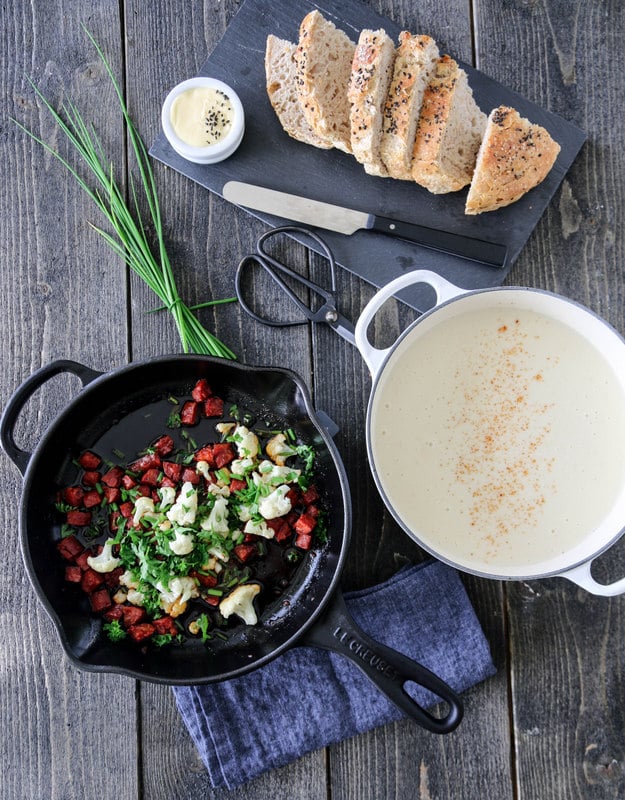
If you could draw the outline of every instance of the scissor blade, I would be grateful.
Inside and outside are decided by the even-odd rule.
[[[323,202],[241,182],[231,181],[224,185],[222,193],[225,199],[238,205],[264,212],[286,219],[349,235],[362,228],[369,227],[371,220],[369,214]]]

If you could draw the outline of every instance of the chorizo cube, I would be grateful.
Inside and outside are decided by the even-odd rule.
[[[121,605],[123,615],[124,623],[127,627],[138,624],[148,616],[144,608],[131,605]]]
[[[144,472],[140,479],[141,484],[150,486],[155,487],[159,485],[159,469],[155,468],[151,468]]]
[[[84,471],[82,478],[82,482],[84,486],[93,487],[97,486],[100,482],[102,477],[100,471]]]
[[[92,593],[104,583],[104,576],[91,568],[87,568],[82,574],[81,581],[81,588],[88,594]]]
[[[128,629],[128,633],[135,642],[139,642],[149,638],[154,634],[156,629],[152,623],[140,623],[130,626]]]
[[[194,469],[190,468],[185,468],[182,472],[181,480],[184,482],[188,482],[193,485],[197,485],[200,481],[200,477]]]
[[[313,517],[303,513],[296,521],[294,525],[295,533],[305,535],[311,534],[317,524],[317,520]]]
[[[89,599],[92,610],[97,613],[101,613],[112,606],[112,601],[109,593],[106,588],[102,588],[90,594]]]
[[[84,490],[78,486],[72,486],[64,488],[62,495],[65,502],[72,506],[77,507],[81,506],[84,495]]]
[[[158,619],[154,619],[152,623],[155,629],[156,633],[161,634],[176,636],[179,632],[174,620],[172,617],[167,615]]]
[[[294,545],[298,548],[304,550],[310,550],[312,543],[312,534],[304,534],[302,533],[297,535],[294,541]]]
[[[170,479],[176,483],[180,481],[182,473],[183,465],[178,463],[169,461],[163,461],[162,468],[166,476]]]
[[[95,453],[89,450],[87,450],[82,453],[78,459],[78,462],[83,469],[88,471],[97,469],[102,462],[102,459]]]
[[[83,505],[85,509],[92,508],[99,505],[102,499],[100,495],[97,490],[93,489],[85,493],[83,499]]]
[[[81,583],[82,575],[82,571],[79,566],[75,565],[65,567],[65,581],[72,583]]]
[[[121,499],[121,489],[114,487],[108,487],[108,486],[104,488],[103,493],[105,499],[108,504],[119,503]]]
[[[198,423],[200,416],[200,404],[194,401],[187,401],[183,404],[180,415],[181,424],[187,426],[193,426]]]
[[[84,551],[84,547],[75,536],[71,535],[60,540],[56,546],[58,551],[65,560],[69,561],[73,561]]]
[[[162,458],[168,455],[173,451],[175,446],[173,438],[167,434],[163,434],[152,446],[153,450]]]
[[[71,510],[66,513],[66,520],[67,524],[77,527],[83,527],[89,525],[92,519],[92,514],[88,511]]]
[[[235,457],[235,452],[231,443],[216,443],[213,449],[216,469],[220,469],[233,461]]]
[[[199,403],[206,401],[212,394],[212,390],[208,382],[205,378],[201,378],[196,383],[190,394],[194,400]]]
[[[223,416],[224,406],[224,400],[216,396],[212,396],[205,401],[203,407],[204,416],[209,417],[219,417]]]
[[[120,466],[115,466],[108,470],[102,477],[102,483],[109,487],[116,488],[120,487],[122,479],[124,474],[124,470]]]

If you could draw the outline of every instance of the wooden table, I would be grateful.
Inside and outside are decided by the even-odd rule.
[[[170,318],[146,313],[155,299],[119,262],[88,226],[99,219],[61,167],[7,119],[11,115],[57,142],[56,133],[25,78],[30,75],[53,99],[74,98],[94,121],[116,163],[124,164],[126,149],[113,92],[80,25],[89,27],[123,80],[131,113],[147,143],[158,133],[160,105],[168,89],[182,78],[195,74],[238,9],[236,0],[60,1],[2,4],[2,183],[0,296],[4,351],[0,366],[2,401],[36,368],[56,358],[71,357],[104,372],[132,361],[180,350]],[[310,755],[231,794],[240,798],[415,798],[564,800],[625,797],[625,601],[592,597],[561,579],[505,584],[468,577],[464,581],[492,648],[498,675],[465,695],[466,719],[456,732],[441,739],[403,721]],[[625,77],[617,58],[625,44],[625,7],[622,2],[451,0],[416,4],[402,0],[383,0],[370,4],[411,30],[431,33],[444,49],[584,129],[589,139],[506,281],[559,291],[589,306],[625,334],[625,189]],[[33,594],[21,562],[16,531],[21,479],[3,454],[1,522],[4,562],[0,575],[0,708],[1,798],[14,799],[228,797],[229,793],[213,791],[167,688],[122,677],[80,673],[66,660],[52,625]],[[258,327],[232,305],[200,312],[203,322],[234,349],[245,363],[281,363],[305,375],[318,404],[341,426],[337,441],[349,473],[355,511],[353,553],[343,577],[346,588],[366,587],[391,575],[403,561],[424,558],[387,514],[368,474],[363,431],[369,379],[359,353],[323,327],[294,329],[288,334]],[[265,226],[159,164],[154,164],[169,247],[184,298],[190,303],[232,295],[234,266],[252,247]],[[58,377],[36,396],[23,412],[18,441],[30,449],[78,384]],[[344,314],[354,320],[372,294],[371,286],[341,271],[338,291]],[[380,315],[375,336],[393,338],[412,316],[399,306]],[[616,547],[596,568],[603,581],[625,574],[624,547]]]

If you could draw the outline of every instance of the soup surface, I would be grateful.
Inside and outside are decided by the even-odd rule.
[[[598,351],[571,327],[534,311],[504,307],[466,311],[432,326],[417,325],[398,347],[381,375],[371,408],[371,447],[376,473],[388,501],[402,522],[422,543],[458,565],[488,573],[532,574],[532,568],[576,547],[605,518],[614,505],[625,481],[625,396],[615,373]]]

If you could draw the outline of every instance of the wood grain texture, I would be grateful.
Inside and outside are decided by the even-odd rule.
[[[560,579],[505,584],[464,576],[464,583],[492,649],[498,675],[465,694],[466,714],[462,727],[448,737],[435,737],[404,721],[308,755],[233,792],[214,791],[167,687],[76,671],[65,658],[51,622],[34,597],[18,552],[16,522],[21,480],[7,456],[1,455],[5,478],[0,485],[0,529],[6,562],[0,574],[0,754],[4,768],[0,785],[1,800],[120,798],[125,800],[224,799],[362,800],[398,799],[604,800],[625,796],[624,600],[595,598]],[[131,113],[147,143],[158,133],[161,102],[173,84],[196,73],[240,6],[238,0],[128,2],[55,0],[45,4],[3,4],[0,10],[1,68],[0,170],[6,191],[0,193],[0,317],[6,348],[0,363],[2,405],[16,386],[44,362],[69,356],[101,370],[181,349],[177,333],[167,313],[146,314],[156,300],[136,278],[131,277],[88,226],[98,218],[60,166],[7,119],[12,115],[59,145],[58,137],[23,76],[30,75],[57,101],[71,97],[96,124],[108,152],[123,167],[126,149],[114,96],[80,24],[92,30],[123,81]],[[625,8],[621,2],[457,0],[442,1],[370,0],[371,7],[409,29],[434,36],[442,48],[589,132],[589,139],[506,282],[554,289],[588,305],[625,333],[624,249],[625,133],[613,120],[623,101],[623,79],[613,60],[624,44]],[[343,582],[346,589],[367,587],[388,577],[400,566],[426,557],[386,512],[368,470],[364,427],[371,378],[358,352],[324,326],[278,331],[258,326],[233,305],[200,311],[204,323],[233,348],[244,363],[282,364],[304,375],[320,407],[340,425],[337,443],[349,476],[354,506],[353,540]],[[168,244],[183,297],[190,304],[233,294],[234,269],[266,227],[158,163],[154,166]],[[60,377],[47,384],[23,410],[17,432],[19,445],[30,451],[79,383]],[[391,301],[377,316],[370,334],[376,346],[388,346],[415,315],[404,306]],[[343,271],[338,276],[338,304],[345,317],[355,320],[374,290]],[[625,575],[624,542],[597,561],[596,575],[605,582]],[[294,267],[323,280],[324,263],[290,244],[281,253]],[[255,298],[272,303],[273,295],[258,287]]]
[[[4,350],[0,365],[2,405],[15,387],[41,364],[68,355],[101,370],[126,357],[125,272],[91,230],[87,222],[100,220],[59,165],[8,118],[13,117],[60,148],[64,145],[25,78],[29,75],[55,103],[71,97],[87,110],[119,164],[125,160],[119,129],[111,124],[115,102],[94,52],[80,26],[88,24],[118,67],[121,53],[117,5],[101,4],[88,15],[82,2],[4,5],[1,12],[2,62],[2,117],[0,142],[2,178],[0,221],[0,301]],[[23,569],[18,544],[17,520],[20,486],[16,470],[4,454],[0,512],[3,564],[0,574],[0,612],[2,643],[0,650],[0,749],[3,767],[0,793],[4,800],[43,798],[97,798],[110,794],[111,776],[134,797],[138,792],[134,683],[117,677],[79,674],[65,658],[56,632],[35,596]],[[18,427],[18,444],[30,452],[44,430],[78,386],[76,381],[57,378],[44,387],[23,410]],[[127,725],[131,734],[123,747],[110,747]],[[101,768],[103,752],[108,753],[108,771]]]
[[[588,132],[589,138],[562,187],[511,274],[507,282],[541,286],[573,297],[608,319],[622,334],[625,330],[623,293],[625,141],[622,125],[614,125],[614,111],[622,102],[622,87],[610,80],[612,54],[623,46],[624,10],[621,3],[594,4],[557,2],[500,4],[481,0],[476,5],[479,67],[528,97],[535,98]],[[594,598],[564,580],[511,584],[507,590],[518,798],[615,798],[625,795],[622,642],[624,599]],[[598,571],[605,582],[619,578],[625,573],[623,544],[601,559]],[[534,63],[533,70],[520,69],[518,63]]]

